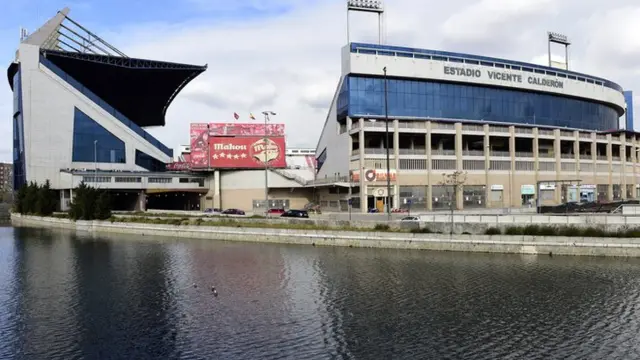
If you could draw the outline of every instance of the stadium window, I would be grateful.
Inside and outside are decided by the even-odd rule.
[[[103,127],[85,113],[75,107],[74,116],[72,159],[73,162],[123,163],[126,163],[126,156],[125,143]]]
[[[162,172],[166,171],[166,164],[163,162],[137,149],[136,148],[135,157],[135,164],[149,171],[156,172]]]

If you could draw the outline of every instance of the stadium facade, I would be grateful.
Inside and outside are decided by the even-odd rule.
[[[324,189],[317,194],[321,205],[344,208],[349,201],[363,212],[371,208],[383,209],[388,201],[393,209],[410,206],[415,210],[448,209],[452,203],[457,209],[470,208],[530,206],[539,197],[541,205],[573,201],[606,201],[638,197],[640,165],[638,154],[640,138],[628,124],[626,132],[619,127],[619,120],[631,106],[625,100],[622,87],[608,80],[557,68],[469,54],[373,44],[351,43],[342,49],[342,73],[317,147],[318,179],[336,179],[335,183],[350,184],[350,195],[336,188]],[[389,122],[389,139],[391,192],[387,191],[386,137],[386,118]],[[445,177],[454,172],[463,173],[464,185],[456,187],[448,186]]]
[[[43,183],[50,180],[52,188],[59,190],[63,209],[72,197],[72,189],[82,181],[107,189],[123,190],[120,199],[129,199],[127,207],[136,201],[148,182],[157,182],[165,191],[204,191],[196,185],[205,181],[203,177],[186,175],[178,176],[165,173],[165,166],[172,158],[172,150],[146,131],[146,127],[164,125],[167,108],[183,87],[191,80],[206,70],[206,66],[200,66],[131,58],[68,17],[69,9],[63,9],[31,35],[24,34],[15,57],[7,72],[14,99],[13,124],[13,144],[14,182],[16,190],[30,182]]]

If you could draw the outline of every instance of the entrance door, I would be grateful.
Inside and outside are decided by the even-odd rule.
[[[376,198],[376,207],[378,211],[382,213],[383,212],[385,211],[384,205],[384,201],[383,198]]]

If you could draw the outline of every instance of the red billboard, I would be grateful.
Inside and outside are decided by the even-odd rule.
[[[208,167],[207,160],[207,148],[209,139],[209,135],[207,131],[207,123],[192,123],[190,126],[190,162],[192,168],[204,168]]]
[[[220,136],[285,136],[285,124],[271,124],[249,123],[209,123],[209,137]]]
[[[265,143],[265,137],[252,137],[244,136],[242,137],[213,137],[209,138],[210,164],[211,168],[264,168],[265,160],[270,168],[286,168],[285,143],[285,139],[283,136],[273,137],[269,137]]]

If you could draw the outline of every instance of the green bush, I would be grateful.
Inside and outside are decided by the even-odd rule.
[[[105,220],[111,218],[111,203],[110,198],[106,190],[100,190],[87,185],[82,181],[79,186],[74,191],[74,198],[70,205],[69,213],[69,217],[74,220],[92,220],[96,219],[101,220]]]
[[[414,228],[409,231],[412,233],[433,233],[430,228],[426,227],[422,227],[424,228]]]
[[[374,226],[374,230],[377,231],[388,231],[390,230],[390,226],[387,224],[377,224]]]
[[[524,228],[523,227],[513,226],[508,226],[510,227],[506,227],[505,230],[504,234],[507,235],[524,235],[523,230],[524,232]]]
[[[501,235],[501,231],[499,228],[495,227],[490,227],[485,230],[485,235]]]
[[[41,216],[51,216],[58,207],[58,193],[50,188],[50,183],[48,179],[42,186],[34,182],[25,185],[20,188],[14,202],[14,211],[23,214],[31,214]]]

